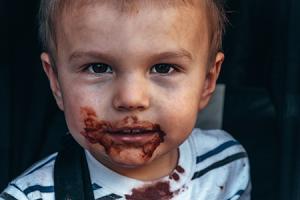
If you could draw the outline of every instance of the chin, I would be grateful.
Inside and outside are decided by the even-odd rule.
[[[128,168],[137,168],[146,165],[150,162],[152,158],[152,154],[150,155],[146,154],[139,148],[131,148],[129,149],[124,149],[120,151],[118,150],[112,149],[108,152],[108,156],[111,161],[112,162],[121,167]]]

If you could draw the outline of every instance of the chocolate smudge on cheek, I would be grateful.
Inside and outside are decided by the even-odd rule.
[[[98,134],[100,133],[105,129],[109,128],[110,126],[110,124],[104,121],[99,121],[97,118],[95,111],[94,112],[91,108],[85,107],[83,108],[81,108],[81,116],[83,117],[83,121],[85,126],[83,130],[81,133],[84,137],[88,139],[88,141],[92,143],[93,144],[98,143],[98,141],[102,141],[103,134]]]
[[[81,115],[83,119],[84,125],[83,131],[81,133],[90,143],[94,144],[99,143],[104,147],[107,154],[110,155],[120,154],[123,150],[128,149],[140,149],[142,153],[142,157],[145,161],[151,158],[156,148],[164,141],[165,133],[161,130],[159,125],[146,121],[139,121],[136,116],[125,117],[122,121],[112,123],[107,121],[99,120],[95,112],[92,108],[88,107],[81,107]],[[112,135],[117,134],[126,134],[130,136],[130,134],[139,134],[140,132],[147,133],[153,133],[147,141],[138,142],[124,141],[114,141]]]

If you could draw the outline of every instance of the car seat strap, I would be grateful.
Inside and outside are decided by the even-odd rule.
[[[70,134],[63,137],[63,144],[61,149],[58,153],[55,163],[54,168],[54,181],[55,199],[60,200],[95,200],[92,188],[88,166],[84,150],[72,137]]]

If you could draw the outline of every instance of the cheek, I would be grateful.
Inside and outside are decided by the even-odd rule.
[[[80,133],[83,129],[84,125],[80,110],[80,108],[85,106],[89,106],[94,108],[101,108],[102,101],[100,101],[98,96],[93,92],[87,92],[87,90],[81,87],[70,87],[69,91],[68,89],[64,90],[63,96],[64,106],[64,111],[66,120],[69,130],[72,134],[80,134]],[[96,113],[100,112],[99,109],[98,109]]]
[[[69,131],[73,137],[80,145],[86,149],[91,150],[95,148],[99,151],[102,147],[96,144],[92,144],[87,141],[81,133],[83,132],[85,127],[84,118],[81,112],[81,108],[87,105],[91,105],[95,104],[93,99],[93,95],[82,95],[85,93],[80,93],[80,90],[76,91],[78,92],[74,92],[68,91],[64,99],[65,104],[65,108],[64,112],[67,125]],[[99,107],[99,105],[94,105],[93,108]],[[104,152],[104,149],[101,150]]]
[[[201,87],[194,87],[190,86],[193,84],[188,84],[185,86],[181,86],[172,90],[168,91],[167,91],[158,99],[159,103],[158,102],[159,109],[164,110],[169,113],[169,117],[167,118],[174,118],[174,120],[185,121],[184,119],[190,120],[195,117],[198,111],[198,107],[199,103],[201,100]]]
[[[167,101],[161,104],[165,106],[160,108],[159,117],[159,121],[163,123],[161,123],[162,127],[167,134],[167,139],[171,143],[176,144],[180,144],[190,134],[194,127],[196,121],[198,105],[195,96],[188,95],[181,99],[177,97],[171,98],[174,101]],[[189,99],[194,97],[194,100]]]
[[[189,133],[194,127],[196,120],[196,112],[185,109],[179,109],[179,112],[173,113],[173,115],[169,117],[169,120],[168,125],[171,127],[168,127],[178,134],[172,134],[176,136],[181,134],[185,135]]]

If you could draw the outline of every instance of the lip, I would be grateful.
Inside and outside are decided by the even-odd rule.
[[[119,143],[137,143],[135,144],[145,143],[153,139],[153,137],[158,133],[146,133],[142,134],[133,134],[135,135],[129,134],[110,134],[109,136],[114,142]]]
[[[149,129],[141,128],[121,128],[123,129],[119,129],[111,130],[106,132],[108,137],[112,139],[115,143],[134,143],[138,144],[145,143],[153,139],[155,136],[159,135],[159,134],[158,130]]]
[[[153,128],[136,127],[133,128],[131,127],[121,127],[123,128],[119,128],[111,129],[113,128],[107,129],[104,131],[106,132],[113,135],[137,135],[148,134],[155,133],[159,132],[159,129]]]

